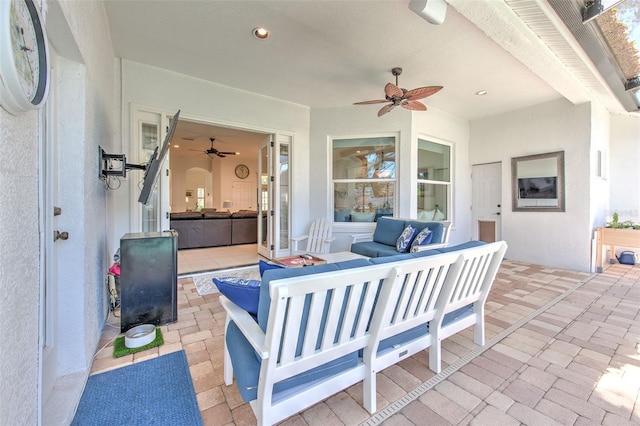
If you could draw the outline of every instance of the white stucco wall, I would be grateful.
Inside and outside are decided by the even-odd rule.
[[[293,135],[292,152],[292,190],[294,194],[292,207],[303,218],[308,216],[309,206],[308,186],[309,178],[309,157],[308,153],[309,129],[309,108],[299,105],[213,83],[165,70],[121,59],[118,67],[122,83],[121,116],[122,125],[119,133],[122,140],[122,152],[133,158],[130,148],[130,131],[129,127],[131,104],[149,106],[163,110],[172,115],[180,108],[181,117],[214,124],[221,124],[268,133],[281,133]],[[126,184],[112,195],[109,211],[109,247],[113,250],[118,247],[120,238],[124,233],[131,232],[129,212],[135,211],[137,207],[133,205],[130,185]],[[306,220],[300,220],[294,216],[292,223],[294,232],[301,232],[306,224]],[[132,191],[139,191],[135,186]]]
[[[470,164],[502,162],[503,183],[502,188],[502,236],[509,246],[506,258],[542,265],[589,272],[591,252],[591,225],[590,221],[591,191],[591,104],[584,104],[575,106],[564,100],[559,100],[512,112],[471,122],[470,141]],[[565,162],[565,212],[512,212],[511,207],[511,158],[564,150]]]
[[[617,212],[621,221],[628,220],[640,223],[640,117],[612,114],[610,121],[611,146],[610,151],[608,176],[610,183],[611,198],[610,205],[606,220],[611,220],[612,213]]]
[[[0,108],[0,156],[3,160],[0,166],[0,186],[3,190],[0,200],[0,257],[4,260],[0,264],[0,283],[3,294],[0,300],[0,381],[3,385],[0,389],[0,410],[3,424],[36,424],[38,409],[37,387],[38,382],[39,266],[38,186],[38,112],[31,112],[18,116],[13,116]]]
[[[97,2],[50,2],[47,29],[51,44],[62,56],[55,69],[59,89],[53,133],[59,135],[60,168],[59,181],[60,205],[63,213],[59,219],[60,231],[69,231],[70,239],[59,245],[58,294],[51,295],[57,308],[56,327],[48,332],[55,335],[54,346],[58,354],[53,374],[58,377],[73,372],[88,372],[106,316],[106,290],[104,285],[106,217],[105,198],[101,183],[97,177],[97,145],[110,145],[113,132],[114,103],[113,58],[103,5]],[[0,384],[0,410],[3,424],[38,424],[40,404],[46,405],[48,400],[40,402],[38,370],[40,309],[40,264],[38,178],[38,112],[34,111],[13,117],[0,108],[0,155],[3,160],[0,170],[0,184],[3,188],[3,195],[0,199],[0,254],[5,261],[0,268],[3,296],[0,300]],[[79,392],[66,398],[70,409],[60,419],[43,415],[47,422],[66,424],[80,396]]]

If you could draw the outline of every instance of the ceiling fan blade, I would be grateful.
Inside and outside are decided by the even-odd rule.
[[[385,93],[388,98],[399,98],[403,96],[403,91],[397,86],[391,83],[387,83],[385,87]]]
[[[235,152],[224,152],[218,151],[218,154],[231,155],[236,155],[239,153]]]
[[[414,89],[409,91],[404,94],[404,99],[411,100],[415,100],[424,98],[432,95],[440,91],[444,86],[429,86],[427,87],[422,87]]]
[[[396,105],[393,103],[388,105],[387,105],[380,109],[377,115],[379,117],[387,113],[393,109]]]
[[[369,104],[384,103],[389,101],[386,99],[384,100],[374,100],[358,102],[357,102],[352,105],[365,105]]]
[[[225,158],[226,156],[219,152],[216,153],[216,154],[218,157]]]
[[[403,100],[400,105],[404,108],[409,110],[420,111],[425,111],[427,110],[426,106],[422,103],[418,101],[412,100]]]

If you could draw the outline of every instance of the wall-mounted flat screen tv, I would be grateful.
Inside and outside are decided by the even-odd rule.
[[[519,178],[518,181],[519,199],[558,199],[557,186],[557,177],[532,177],[530,178]]]
[[[180,110],[178,111],[171,120],[170,126],[163,143],[159,149],[157,146],[153,153],[148,160],[146,168],[141,192],[138,201],[143,204],[147,204],[157,179],[163,162],[169,149],[170,143],[178,121]]]

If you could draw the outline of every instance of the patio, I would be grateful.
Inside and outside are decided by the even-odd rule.
[[[428,369],[428,352],[420,353],[378,374],[378,412],[371,416],[362,406],[362,385],[356,385],[282,422],[287,425],[366,424],[410,425],[431,424],[613,424],[640,424],[640,362],[638,308],[640,301],[640,266],[611,265],[601,274],[590,275],[504,260],[487,303],[486,347],[478,347],[472,342],[470,329],[443,342],[443,370],[438,376]],[[123,366],[182,349],[187,353],[192,377],[204,425],[256,424],[249,404],[243,403],[235,386],[226,387],[223,382],[223,344],[225,315],[218,301],[218,294],[199,296],[191,278],[181,278],[178,283],[179,305],[179,322],[161,327],[166,341],[163,346],[117,359],[112,358],[111,341],[119,332],[118,318],[110,317],[93,364],[92,374]]]

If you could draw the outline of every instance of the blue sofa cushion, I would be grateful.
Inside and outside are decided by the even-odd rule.
[[[257,388],[261,363],[254,350],[235,323],[231,321],[228,326],[225,338],[232,362],[237,385],[242,398],[246,402],[257,399]],[[358,362],[358,353],[354,352],[305,372],[274,384],[274,401],[279,400],[277,393],[283,393],[295,387],[326,378],[356,366]]]
[[[393,262],[410,259],[412,259],[415,257],[410,253],[405,253],[401,254],[397,254],[392,256],[385,256],[373,258],[370,259],[370,263],[373,264],[383,264]]]
[[[212,280],[219,291],[235,304],[253,315],[257,315],[260,292],[261,280],[252,280],[235,277],[223,277],[221,278],[213,278]]]
[[[304,276],[318,273],[339,270],[338,264],[323,264],[314,266],[295,268],[271,269],[264,272],[262,279],[262,283],[260,287],[260,292],[258,308],[258,323],[262,330],[266,332],[271,300],[269,292],[269,285],[271,281],[281,279],[293,277]]]
[[[471,241],[470,241],[453,246],[436,249],[437,250],[442,253],[446,253],[474,247],[485,245],[487,243],[480,241],[473,240]]]
[[[342,270],[354,268],[359,267],[368,266],[372,264],[369,259],[351,259],[353,260],[349,260],[335,263],[334,264],[338,269]]]
[[[445,315],[443,319],[442,324],[444,326],[465,317],[473,314],[473,303],[465,306],[454,311],[450,312]]]
[[[410,247],[413,240],[417,233],[417,229],[410,225],[407,225],[399,236],[396,241],[396,249],[399,253],[403,253],[407,252]]]
[[[429,227],[425,227],[416,235],[411,245],[411,251],[420,246],[429,245],[432,241],[433,233]]]
[[[265,271],[271,269],[280,269],[285,268],[285,266],[277,264],[271,263],[261,260],[259,260],[259,267],[260,277],[262,277]]]
[[[395,247],[398,238],[406,227],[405,221],[394,219],[390,217],[380,217],[377,222],[372,241]]]
[[[384,247],[385,245],[371,241],[366,241],[355,243],[351,245],[351,252],[372,258],[379,256],[377,254],[380,247]]]
[[[422,324],[417,326],[398,334],[383,340],[379,343],[378,352],[379,354],[385,350],[394,346],[404,344],[419,337],[426,335],[428,332],[428,324]]]

